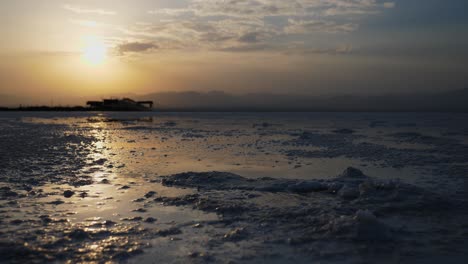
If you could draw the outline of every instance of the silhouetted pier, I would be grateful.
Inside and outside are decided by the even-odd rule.
[[[135,101],[129,98],[125,98],[121,99],[105,99],[101,101],[88,101],[87,104],[91,110],[100,111],[151,111],[153,107],[153,101]]]

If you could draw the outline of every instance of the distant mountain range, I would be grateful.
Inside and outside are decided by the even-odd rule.
[[[218,91],[208,92],[162,92],[143,95],[119,95],[119,97],[130,97],[137,100],[154,100],[156,109],[166,111],[447,111],[468,112],[468,88],[465,89],[445,92],[425,94],[419,93],[372,96],[356,95],[328,96],[317,96],[290,94],[279,94],[255,93],[236,95]],[[31,98],[15,96],[0,95],[0,106],[9,106],[50,104],[35,101]],[[76,99],[71,98],[59,103],[71,105],[70,102],[81,102],[76,104],[85,105],[84,98]],[[100,98],[86,98],[90,99],[102,99]]]
[[[446,92],[427,94],[418,94],[369,96],[357,95],[329,96],[318,96],[286,94],[278,94],[256,93],[238,95],[234,95],[222,92],[209,92],[205,93],[195,92],[166,92],[156,93],[135,97],[139,100],[153,100],[156,104],[157,109],[167,110],[200,111],[206,110],[217,111],[457,111],[468,112],[468,88],[466,89]]]

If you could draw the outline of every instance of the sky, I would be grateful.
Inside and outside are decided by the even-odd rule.
[[[468,88],[468,50],[468,0],[213,0],[1,0],[0,5],[0,94],[46,98],[103,96],[130,93],[141,94],[168,91],[222,91],[235,94],[250,93],[277,93],[319,95],[350,94],[374,94],[429,92]]]

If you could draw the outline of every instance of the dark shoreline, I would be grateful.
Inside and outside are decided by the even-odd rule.
[[[34,106],[30,107],[20,107],[16,108],[0,107],[0,111],[90,111],[90,109],[85,107],[80,106],[70,107],[57,107],[39,106]]]
[[[233,109],[219,108],[177,108],[157,109],[142,111],[144,110],[126,109],[97,109],[80,106],[68,107],[63,107],[34,106],[30,107],[20,107],[14,108],[4,107],[0,107],[0,112],[223,112],[227,113],[232,112],[290,112],[292,113],[297,112],[351,112],[361,113],[377,112],[386,113],[407,113],[411,112],[422,113],[468,113],[468,109],[464,108],[460,108],[446,109],[442,108],[438,109],[437,108],[431,109],[374,109],[370,108],[354,109],[340,109],[308,108],[299,108],[295,109],[287,108],[237,108]]]
[[[119,109],[99,109],[79,106],[69,107],[65,107],[57,106],[59,107],[38,106],[34,106],[32,107],[20,107],[16,108],[0,107],[0,112],[93,112],[97,111],[102,112],[136,112],[134,111],[141,112],[147,112],[152,110],[145,110],[125,109],[127,108]]]

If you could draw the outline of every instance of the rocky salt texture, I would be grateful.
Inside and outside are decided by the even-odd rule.
[[[71,223],[69,219],[75,212],[66,209],[65,199],[70,198],[77,193],[68,189],[92,184],[94,180],[91,174],[102,170],[106,160],[92,157],[100,151],[93,145],[98,139],[91,134],[89,128],[71,128],[67,125],[51,124],[39,124],[23,122],[7,121],[1,126],[0,149],[0,263],[46,263],[56,261],[86,262],[90,261],[121,260],[141,252],[142,244],[129,236],[144,236],[142,227],[120,224],[110,221],[85,221],[78,223]],[[70,187],[65,189],[55,188],[46,190],[44,186],[58,186],[64,184]],[[85,192],[78,193],[83,198],[87,196]]]
[[[464,200],[468,194],[466,178],[466,171],[468,171],[468,146],[459,139],[442,136],[438,137],[427,135],[417,132],[399,132],[375,136],[361,135],[356,135],[352,133],[344,133],[338,134],[309,131],[303,131],[296,134],[293,139],[281,143],[288,148],[281,150],[291,161],[297,163],[302,159],[306,160],[315,159],[329,159],[344,158],[357,159],[376,167],[401,169],[408,168],[417,169],[420,173],[432,175],[432,179],[428,181],[432,188],[458,197]],[[451,179],[442,182],[433,178],[440,177]],[[452,187],[440,187],[451,183]],[[310,146],[317,149],[310,150]]]
[[[324,148],[316,151],[300,150],[288,150],[284,152],[289,156],[294,157],[321,158],[336,158],[341,156],[355,158],[359,158],[365,161],[378,162],[383,162],[384,166],[396,167],[417,166],[422,166],[451,163],[468,163],[468,158],[466,154],[468,151],[468,146],[464,144],[460,144],[459,140],[448,138],[433,137],[414,132],[408,132],[385,135],[397,142],[409,144],[422,144],[431,147],[426,149],[398,148],[367,142],[359,142],[358,140],[366,137],[351,134],[339,135],[310,132],[306,131],[299,134],[297,138],[285,143],[286,145],[299,146],[316,146]]]
[[[84,173],[84,168],[95,169],[91,165],[102,165],[99,161],[86,158],[94,151],[92,146],[96,139],[91,136],[87,133],[87,129],[70,130],[69,126],[65,125],[23,123],[8,121],[2,121],[6,123],[0,126],[0,181],[17,185],[24,185],[26,189],[49,182],[58,183],[65,183],[77,186],[86,185],[92,183],[89,174]]]
[[[467,214],[468,128],[463,126],[466,116],[457,116],[452,120],[446,116],[417,117],[415,122],[406,117],[351,115],[278,114],[260,117],[256,114],[222,115],[213,114],[122,117],[117,114],[85,117],[2,118],[0,128],[0,263],[93,262],[168,263],[412,263],[464,263],[467,257],[468,238]],[[335,175],[351,164],[360,168],[349,168]],[[378,172],[392,172],[383,178]],[[214,170],[230,172],[205,172]]]
[[[161,182],[167,186],[180,186],[198,189],[198,193],[176,198],[159,197],[154,200],[168,205],[190,206],[198,210],[214,212],[220,215],[222,224],[231,231],[214,236],[205,246],[211,249],[206,252],[215,259],[226,260],[222,253],[230,250],[229,243],[237,243],[234,252],[230,252],[229,259],[238,262],[283,262],[306,263],[313,261],[324,263],[344,262],[349,263],[392,263],[399,262],[410,263],[419,262],[424,263],[431,262],[435,259],[445,259],[460,263],[466,255],[466,244],[467,226],[465,221],[467,216],[466,204],[461,204],[415,186],[396,181],[382,181],[366,176],[359,169],[349,168],[334,179],[309,181],[271,178],[249,179],[234,174],[218,172],[200,173],[184,173],[164,177]],[[292,250],[293,254],[281,254]]]

